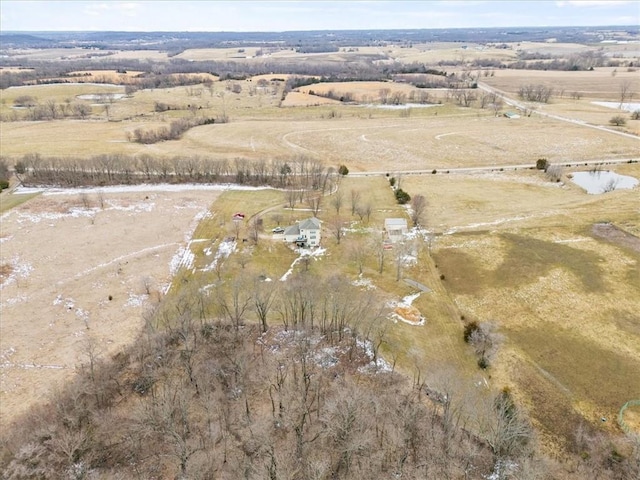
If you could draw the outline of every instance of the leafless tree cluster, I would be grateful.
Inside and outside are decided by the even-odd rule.
[[[97,478],[104,475],[126,478],[230,478],[355,479],[382,475],[430,478],[481,478],[491,470],[493,458],[486,442],[443,421],[440,403],[425,403],[423,394],[407,385],[399,375],[375,372],[377,363],[357,335],[357,327],[345,328],[349,321],[366,318],[366,306],[354,299],[339,279],[333,286],[331,280],[325,296],[308,297],[311,290],[296,282],[287,282],[287,293],[277,300],[275,310],[286,326],[266,329],[236,321],[255,306],[269,309],[265,291],[255,295],[255,304],[241,290],[237,302],[230,291],[223,303],[218,295],[208,296],[198,289],[185,290],[180,298],[159,308],[134,346],[108,362],[91,345],[87,349],[87,361],[76,381],[56,394],[50,403],[29,413],[4,441],[0,464],[6,479]],[[371,339],[378,338],[369,328]]]
[[[2,116],[1,121],[21,121],[25,120],[36,121],[70,118],[84,119],[91,114],[92,108],[89,104],[69,99],[63,102],[56,102],[50,99],[41,104],[36,98],[26,95],[16,97],[14,104],[16,108]]]
[[[197,126],[218,123],[226,123],[220,119],[199,117],[194,118],[182,118],[171,122],[169,127],[163,127],[153,130],[147,130],[140,128],[136,129],[128,140],[135,142],[145,144],[152,144],[169,140],[178,140],[187,131],[192,128]]]
[[[134,157],[116,154],[110,155],[106,154],[85,158],[44,157],[37,154],[28,154],[16,163],[21,173],[20,177],[24,185],[80,186],[149,183],[185,183],[213,183],[228,182],[251,185],[268,185],[279,188],[291,188],[296,195],[311,190],[323,192],[330,187],[334,172],[333,167],[326,168],[318,161],[301,155],[290,159],[254,160],[238,158],[233,160],[198,157],[155,157],[144,155]]]
[[[478,323],[473,321],[465,325],[464,336],[464,340],[473,347],[478,359],[478,366],[483,369],[488,368],[496,354],[503,339],[502,335],[497,332],[494,324],[487,322]]]
[[[527,101],[543,103],[548,103],[553,93],[553,88],[542,84],[528,84],[520,87],[518,91],[518,96],[522,99]]]
[[[501,97],[494,92],[485,92],[481,94],[479,101],[479,105],[481,109],[489,108],[493,111],[495,116],[498,116],[500,111],[502,108],[504,103]]]

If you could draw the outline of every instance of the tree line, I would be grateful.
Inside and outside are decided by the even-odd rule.
[[[267,186],[278,188],[292,188],[325,192],[331,187],[335,173],[335,168],[323,166],[319,160],[303,156],[299,156],[283,159],[218,159],[196,156],[155,157],[148,155],[129,156],[118,154],[105,154],[86,157],[47,157],[36,154],[27,154],[14,163],[14,171],[24,186],[48,186],[71,187],[150,183],[234,183],[242,185]],[[10,164],[9,159],[4,159],[5,164]]]

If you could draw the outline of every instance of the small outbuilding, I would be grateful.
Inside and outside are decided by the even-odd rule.
[[[384,232],[387,238],[393,243],[402,240],[403,235],[405,235],[408,231],[407,220],[404,218],[386,218],[384,225]]]

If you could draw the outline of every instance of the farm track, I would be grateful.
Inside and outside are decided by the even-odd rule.
[[[570,118],[537,110],[533,110],[532,113],[544,117],[573,124],[598,130],[636,140],[640,140],[638,136],[597,125],[590,124],[582,120]],[[506,104],[523,111],[527,110],[526,106],[520,102],[506,95],[504,92],[489,86],[478,81],[478,88],[486,92],[495,94],[503,100]]]

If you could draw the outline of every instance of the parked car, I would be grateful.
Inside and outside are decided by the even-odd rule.
[[[273,233],[278,234],[284,233],[285,229],[281,227],[277,227],[272,230]]]

